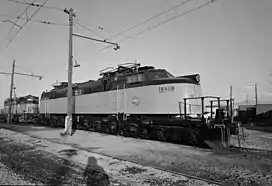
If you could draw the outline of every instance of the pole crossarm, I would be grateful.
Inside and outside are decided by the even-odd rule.
[[[120,46],[116,43],[111,42],[104,40],[97,39],[89,37],[76,34],[71,34],[74,36],[82,38],[91,40],[95,41],[109,44],[114,45],[116,46],[116,50],[120,49]]]
[[[44,78],[41,76],[36,75],[32,74],[19,73],[15,72],[13,73],[15,74],[25,76],[36,77],[40,79]],[[12,75],[12,73],[2,72],[0,72],[0,74],[8,75]]]

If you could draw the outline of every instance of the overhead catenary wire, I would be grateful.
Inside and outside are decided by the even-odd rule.
[[[64,10],[62,8],[51,6],[47,6],[43,4],[39,4],[24,2],[16,0],[5,0],[7,1],[16,3],[21,4],[23,4],[35,7],[40,7],[48,9],[55,10],[63,12]]]
[[[18,20],[25,14],[23,13],[27,13],[28,9],[32,6],[30,4],[17,18],[15,22],[15,24],[13,24],[7,35],[5,39],[7,39],[10,35],[11,34],[14,27],[18,22]],[[32,4],[33,3],[34,3],[38,0],[33,0]]]
[[[0,56],[5,50],[5,49],[9,47],[9,46],[18,34],[26,25],[29,21],[28,19],[15,34],[13,38],[11,39],[10,40],[8,43],[0,53]],[[38,8],[32,15],[31,15],[29,19],[33,19],[31,18],[34,17],[38,11],[43,7],[41,6],[39,7]],[[49,0],[45,0],[42,5],[45,5],[48,1]]]
[[[88,28],[89,26],[94,27],[99,30],[101,30],[109,32],[111,32],[107,29],[106,29],[103,27],[88,23],[82,23],[80,20],[81,24],[82,24],[86,27]],[[78,21],[79,23],[79,20],[78,19],[74,19],[74,21]]]
[[[119,43],[120,43],[130,39],[132,39],[140,35],[145,34],[145,33],[150,31],[158,27],[174,20],[178,18],[182,17],[186,15],[202,8],[208,5],[209,5],[214,2],[218,0],[210,0],[210,1],[200,5],[194,8],[177,15],[171,18],[164,20],[166,21],[159,22],[159,23],[152,26],[131,36],[127,37],[124,38],[116,42]],[[113,46],[108,46],[100,50],[101,51],[105,50]]]
[[[181,6],[186,5],[184,4],[191,2],[189,1],[194,1],[192,0],[188,0],[184,1],[166,10],[162,11],[162,12],[151,17],[139,23],[137,23],[137,24],[130,27],[112,36],[107,39],[108,41],[108,39],[112,39],[125,33],[148,22],[152,20],[169,12],[175,9],[176,9]]]
[[[34,72],[26,69],[25,68],[21,66],[15,65],[15,69],[19,69],[24,72],[34,74]]]
[[[76,20],[74,20],[74,23],[89,31],[95,35],[103,39],[105,39],[105,37],[91,29],[84,25],[85,24],[80,23],[80,21]]]
[[[69,26],[68,24],[55,22],[42,20],[33,19],[22,17],[19,18],[19,19],[23,20],[27,20],[32,22],[41,23],[53,25],[64,26]],[[18,17],[18,16],[11,15],[5,14],[0,13],[0,16],[9,18],[14,19],[18,18]]]

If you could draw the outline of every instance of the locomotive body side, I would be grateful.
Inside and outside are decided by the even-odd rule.
[[[202,96],[201,86],[199,83],[182,78],[161,78],[155,80],[139,82],[137,84],[124,82],[122,83],[117,83],[113,81],[110,90],[105,91],[100,87],[94,87],[95,83],[91,82],[84,86],[78,86],[74,91],[74,95],[73,99],[74,103],[74,115],[109,115],[121,113],[132,115],[179,115],[184,113],[183,97],[197,97]],[[40,114],[66,114],[67,104],[67,97],[64,97],[67,91],[67,87],[60,90],[52,90],[48,95],[53,95],[52,97],[48,96],[42,96],[40,103]],[[189,100],[187,106],[187,112],[193,114],[201,114],[201,104],[199,100]],[[88,89],[94,88],[98,92],[88,93]],[[57,98],[53,94],[57,94],[62,91],[62,97]]]
[[[131,69],[121,67],[117,72],[105,74],[97,80],[73,85],[73,124],[83,129],[112,134],[117,134],[134,137],[141,137],[178,143],[183,140],[188,142],[198,144],[196,137],[191,136],[198,136],[197,132],[190,132],[196,130],[191,128],[187,129],[188,122],[181,117],[184,113],[184,97],[202,97],[202,92],[198,74],[187,76],[174,77],[164,69],[145,68],[145,70],[141,70],[131,71]],[[60,85],[50,91],[42,93],[40,101],[40,111],[41,123],[45,125],[58,126],[63,127],[67,109],[67,83]],[[198,115],[202,113],[201,101],[197,99],[187,100],[187,114]],[[202,125],[202,121],[198,118],[200,120],[195,120],[196,126]],[[124,69],[130,71],[127,73],[122,73]]]
[[[160,115],[177,115],[184,112],[183,97],[195,97],[202,96],[201,88],[200,85],[185,83],[170,83],[172,84],[154,85],[132,88],[125,88],[104,92],[74,96],[74,114],[78,115],[85,114],[111,114],[124,113],[128,114],[153,115],[159,114]],[[63,97],[64,98],[50,99],[42,99],[40,102],[40,113],[43,114],[47,113],[52,114],[66,114],[67,98]],[[190,100],[190,102],[187,106],[187,111],[193,114],[197,114],[201,113],[201,105],[198,100]]]

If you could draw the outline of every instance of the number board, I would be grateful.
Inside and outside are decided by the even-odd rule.
[[[175,91],[175,87],[173,86],[161,86],[163,87],[159,87],[159,93],[161,93]]]

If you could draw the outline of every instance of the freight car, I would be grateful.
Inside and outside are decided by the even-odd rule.
[[[203,103],[198,99],[188,99],[184,105],[183,98],[203,97],[201,87],[199,74],[175,77],[164,69],[157,69],[152,66],[142,66],[138,63],[126,63],[113,68],[108,68],[100,72],[100,78],[96,80],[91,80],[83,83],[73,84],[73,126],[82,129],[111,134],[151,139],[194,145],[200,145],[204,141],[202,133],[207,130],[207,126],[202,117],[203,111]],[[67,104],[67,91],[68,87],[66,82],[62,82],[51,90],[43,92],[40,99],[40,121],[42,125],[59,126],[64,126]],[[186,107],[186,118],[183,112]]]

